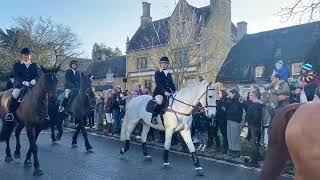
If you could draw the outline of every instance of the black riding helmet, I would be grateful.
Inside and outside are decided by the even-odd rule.
[[[70,62],[69,66],[71,69],[72,65],[73,64],[78,65],[78,61],[74,60],[73,60],[71,61]]]
[[[165,56],[160,58],[160,62],[158,63],[165,63],[169,65],[170,64],[169,59],[169,58]]]

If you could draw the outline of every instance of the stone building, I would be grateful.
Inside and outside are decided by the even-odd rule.
[[[172,64],[171,69],[173,73],[175,82],[178,86],[182,85],[185,81],[201,74],[210,80],[214,81],[218,71],[231,47],[247,33],[247,22],[239,22],[236,27],[231,21],[231,0],[211,0],[209,5],[201,8],[194,7],[185,0],[179,0],[171,16],[159,20],[153,21],[151,15],[151,4],[147,2],[142,2],[143,12],[140,26],[137,30],[132,38],[127,40],[127,59],[128,85],[129,89],[137,82],[141,84],[152,88],[155,86],[153,76],[155,71],[158,66],[158,62],[161,56],[168,56]]]

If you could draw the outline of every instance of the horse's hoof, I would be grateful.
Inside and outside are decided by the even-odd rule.
[[[6,156],[5,158],[5,162],[9,162],[13,161],[13,160],[12,156]]]
[[[20,155],[21,154],[15,153],[14,156],[15,159],[20,159],[21,158]]]
[[[196,167],[195,170],[196,172],[196,176],[204,176],[203,168],[201,167]]]
[[[121,148],[120,153],[122,155],[125,153],[124,148]]]
[[[56,136],[56,138],[59,142],[61,140],[61,136]]]
[[[87,149],[87,153],[93,153],[94,152],[92,148],[88,148],[90,149]]]
[[[52,145],[57,145],[58,143],[56,140],[54,141],[52,141]]]
[[[145,156],[145,161],[152,161],[152,159],[150,155],[146,155],[148,156]]]
[[[76,144],[72,144],[72,148],[77,148],[79,146]]]
[[[33,173],[33,176],[41,176],[45,173],[40,169],[35,169]]]
[[[168,162],[166,163],[164,163],[163,166],[165,168],[169,168],[170,167],[170,163]]]
[[[32,167],[32,162],[30,160],[26,160],[24,163],[24,167],[27,168]]]

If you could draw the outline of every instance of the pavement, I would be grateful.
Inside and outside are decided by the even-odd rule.
[[[5,143],[0,143],[0,179],[5,180],[86,180],[179,180],[256,180],[259,173],[259,169],[249,168],[243,165],[215,159],[203,156],[199,158],[203,168],[205,176],[201,177],[195,176],[194,167],[190,155],[176,150],[169,153],[170,168],[164,168],[162,165],[162,149],[157,146],[149,146],[149,152],[152,157],[152,161],[145,161],[140,143],[135,142],[131,144],[129,152],[122,156],[119,152],[123,144],[115,137],[107,137],[94,133],[90,133],[89,140],[94,149],[94,153],[87,153],[85,149],[82,134],[78,135],[78,148],[71,148],[71,143],[73,130],[68,129],[63,135],[61,141],[56,145],[52,145],[49,131],[45,131],[40,134],[38,141],[38,155],[41,168],[45,174],[40,177],[32,177],[33,168],[24,168],[23,163],[28,146],[29,147],[27,138],[25,132],[21,136],[21,141],[22,147],[21,152],[22,160],[15,160],[9,163],[4,162],[5,154]],[[14,136],[11,137],[11,152],[14,152],[15,143]],[[292,178],[287,177],[281,179],[288,180]]]

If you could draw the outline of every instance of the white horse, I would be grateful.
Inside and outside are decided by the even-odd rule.
[[[158,124],[152,124],[151,121],[152,114],[146,111],[147,103],[152,100],[152,96],[146,95],[139,96],[132,99],[128,102],[126,114],[122,125],[121,136],[121,140],[125,142],[125,146],[121,149],[120,153],[123,154],[129,150],[129,142],[132,131],[134,130],[137,124],[141,121],[143,125],[143,129],[141,135],[143,153],[146,159],[151,159],[151,157],[148,153],[146,143],[147,137],[150,127],[160,130],[165,132],[164,154],[163,158],[164,162],[164,167],[171,165],[168,161],[168,155],[171,145],[171,139],[174,132],[180,131],[182,137],[187,145],[192,157],[197,175],[202,176],[203,174],[203,170],[196,154],[194,145],[192,141],[190,128],[192,122],[191,113],[194,108],[199,102],[206,108],[207,116],[211,117],[215,116],[216,110],[216,95],[215,86],[211,86],[205,79],[204,81],[190,84],[176,93],[176,95],[171,98],[170,97],[168,110],[163,114],[163,123],[158,115]]]

